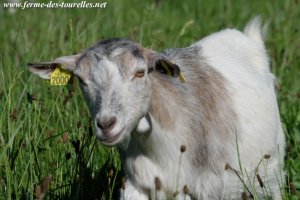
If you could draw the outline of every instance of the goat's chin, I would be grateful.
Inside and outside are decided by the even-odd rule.
[[[111,146],[116,145],[122,142],[125,136],[126,136],[125,132],[126,134],[126,129],[125,127],[122,129],[117,133],[113,135],[109,136],[105,136],[98,130],[97,129],[96,134],[101,143],[107,146]]]

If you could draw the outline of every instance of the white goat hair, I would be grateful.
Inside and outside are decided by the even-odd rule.
[[[284,153],[285,141],[278,110],[274,85],[274,77],[270,72],[268,60],[261,34],[259,20],[255,19],[248,24],[244,32],[233,29],[227,29],[211,35],[186,48],[176,49],[168,49],[160,53],[153,51],[126,39],[112,39],[103,41],[77,55],[61,57],[51,62],[29,63],[29,70],[48,80],[55,67],[59,65],[64,69],[70,71],[80,79],[81,88],[88,104],[94,121],[96,134],[101,142],[107,145],[117,145],[121,151],[127,177],[126,187],[122,194],[125,200],[138,200],[155,199],[156,190],[154,180],[160,180],[161,184],[158,199],[172,199],[174,191],[179,191],[179,199],[185,197],[181,189],[186,185],[189,190],[189,199],[241,199],[243,195],[252,195],[258,198],[269,193],[273,199],[281,199],[280,186]],[[258,174],[264,184],[263,188],[259,185]],[[186,147],[186,152],[179,152],[182,145]]]

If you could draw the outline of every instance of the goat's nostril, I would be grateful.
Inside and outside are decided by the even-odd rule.
[[[103,129],[102,123],[101,122],[99,118],[97,121],[97,124],[98,128]]]
[[[112,129],[114,126],[116,122],[116,117],[113,117],[111,118],[107,121],[106,126],[105,128],[108,129]]]
[[[106,132],[112,130],[115,125],[117,120],[115,116],[109,118],[105,117],[98,120],[97,121],[97,125],[101,130]]]

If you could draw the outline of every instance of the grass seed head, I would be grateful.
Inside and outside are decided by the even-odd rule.
[[[176,190],[173,194],[173,198],[176,198],[178,196],[179,192],[177,191]]]
[[[42,187],[42,193],[45,194],[46,194],[47,190],[48,191],[50,184],[52,180],[52,179],[51,175],[49,175],[45,177]]]
[[[263,182],[259,174],[256,174],[257,179],[261,188],[265,187],[264,186]]]
[[[24,149],[27,147],[26,141],[25,143],[24,141],[21,145],[21,148]]]
[[[183,193],[186,194],[190,193],[189,192],[189,190],[186,184],[183,189]]]
[[[14,120],[14,123],[17,119],[17,111],[19,111],[15,108],[11,114],[10,116],[13,122]]]
[[[231,167],[227,162],[225,165],[225,170],[231,169]]]
[[[295,186],[291,181],[289,184],[289,186],[290,190],[293,195],[296,195],[297,194],[297,190]]]
[[[125,189],[126,178],[124,177],[122,177],[121,182],[121,187],[124,191]]]
[[[37,98],[33,95],[28,92],[27,93],[27,99],[30,104],[33,103],[34,100],[37,100]]]
[[[161,190],[162,185],[161,180],[157,177],[156,176],[154,181],[155,185],[155,188],[157,191]]]
[[[36,199],[40,199],[42,193],[42,189],[40,185],[36,185],[35,188],[35,195]]]
[[[68,137],[69,139],[68,134],[68,132],[64,132],[63,137],[63,143],[67,143],[68,141]]]
[[[52,129],[47,132],[48,137],[52,137],[54,135],[55,131],[55,129]]]
[[[62,143],[62,138],[57,138],[56,143],[58,144]]]
[[[249,199],[247,193],[248,192],[242,192],[242,196],[241,194],[242,200],[248,200]]]
[[[185,145],[181,145],[180,149],[181,153],[184,153],[186,150],[186,146]]]
[[[82,125],[81,121],[78,121],[76,125],[78,129],[80,129]]]

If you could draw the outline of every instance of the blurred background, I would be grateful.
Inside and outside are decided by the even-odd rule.
[[[278,79],[278,101],[287,141],[287,148],[285,163],[286,177],[282,191],[284,199],[300,199],[300,193],[300,51],[300,2],[296,0],[229,0],[225,1],[209,0],[150,0],[146,1],[134,0],[129,1],[115,0],[100,1],[86,0],[86,3],[106,3],[104,8],[27,8],[9,9],[3,7],[9,0],[1,0],[0,7],[0,199],[116,199],[118,191],[122,184],[121,163],[116,149],[104,147],[95,138],[88,111],[77,85],[77,80],[73,79],[67,86],[50,86],[47,82],[31,75],[26,68],[27,62],[38,61],[48,61],[60,56],[77,53],[100,40],[115,37],[126,37],[158,51],[173,47],[184,47],[193,43],[210,34],[225,28],[236,28],[242,31],[247,22],[256,16],[260,16],[265,26],[265,41],[270,60],[271,69]],[[29,2],[49,3],[50,1],[25,1]],[[51,1],[55,3],[72,1]]]

